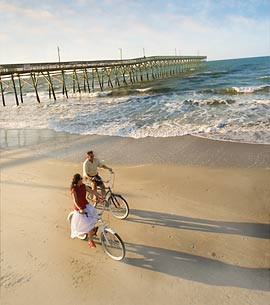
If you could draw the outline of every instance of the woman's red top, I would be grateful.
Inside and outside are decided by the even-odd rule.
[[[85,209],[88,203],[86,199],[86,188],[85,184],[81,184],[80,186],[74,186],[76,187],[72,188],[71,193],[76,193],[77,197],[77,199],[78,205],[82,208],[80,209]],[[78,209],[74,203],[74,209],[77,210],[79,210]]]

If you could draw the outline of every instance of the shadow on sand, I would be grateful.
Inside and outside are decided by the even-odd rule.
[[[226,286],[265,291],[269,291],[270,279],[270,274],[269,269],[259,268],[250,268],[233,265],[215,260],[195,255],[182,252],[144,245],[125,243],[128,252],[137,254],[138,258],[125,258],[124,263],[134,266],[162,273],[192,281],[200,282],[206,284],[216,286]]]
[[[212,233],[233,234],[237,235],[254,237],[258,238],[269,239],[270,235],[270,225],[263,223],[229,222],[220,221],[216,221],[204,219],[187,217],[171,214],[162,213],[143,210],[132,209],[129,216],[126,221],[158,226],[162,226],[186,230],[191,230],[207,232]]]
[[[269,291],[270,285],[270,270],[267,268],[252,268],[229,264],[213,258],[208,258],[188,253],[140,244],[125,243],[128,253],[133,253],[138,257],[128,257],[123,261],[127,264],[153,271],[159,272],[188,280],[195,281],[215,286],[226,286],[243,288],[255,290]],[[193,230],[207,232],[229,234],[234,234],[266,239],[269,237],[269,224],[246,223],[215,221],[203,219],[186,217],[163,213],[141,210],[132,209],[129,216],[126,221],[157,226],[162,226],[186,230]]]

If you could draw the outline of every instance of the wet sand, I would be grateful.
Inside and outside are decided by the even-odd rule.
[[[243,167],[270,168],[270,145],[258,144],[248,144],[219,141],[190,136],[162,138],[152,138],[150,137],[138,139],[118,137],[102,136],[84,136],[49,130],[33,130],[1,130],[1,147],[5,150],[13,150],[19,148],[30,148],[36,158],[49,157],[64,160],[79,162],[85,158],[86,151],[90,150],[94,150],[99,157],[109,163],[122,164],[173,164],[218,167]]]
[[[49,131],[14,131],[2,136],[1,167],[1,303],[5,305],[34,304],[120,304],[209,304],[247,304],[266,305],[269,299],[269,289],[270,247],[269,242],[270,192],[270,146],[221,142],[197,138],[191,136],[159,139],[150,138],[137,140],[114,137],[79,136]],[[114,189],[127,199],[131,208],[128,220],[121,221],[114,218],[106,211],[104,218],[119,234],[125,242],[127,251],[125,261],[116,262],[107,257],[99,244],[96,249],[90,249],[85,241],[70,239],[69,225],[65,218],[73,207],[68,189],[73,174],[81,171],[85,152],[92,148],[98,157],[114,168],[116,175]],[[105,178],[107,173],[103,170],[102,174]]]

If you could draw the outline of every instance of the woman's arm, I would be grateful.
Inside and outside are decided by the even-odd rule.
[[[82,214],[85,212],[83,210],[78,203],[78,200],[76,192],[72,192],[72,195],[71,193],[74,205],[78,208],[80,213]]]
[[[103,197],[95,190],[94,190],[90,187],[86,185],[86,191],[90,193],[92,195],[94,195],[98,198],[102,200],[103,200]]]

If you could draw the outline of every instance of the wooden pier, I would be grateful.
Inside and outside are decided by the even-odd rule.
[[[0,87],[3,107],[6,105],[5,94],[10,93],[14,94],[16,105],[24,102],[24,93],[34,92],[36,97],[37,103],[41,101],[39,93],[39,89],[47,91],[49,97],[55,100],[59,92],[64,98],[68,98],[70,92],[76,93],[100,91],[117,87],[131,85],[140,82],[171,77],[187,72],[200,69],[204,64],[206,60],[207,56],[153,56],[133,59],[121,60],[84,61],[44,63],[12,64],[0,65]]]

